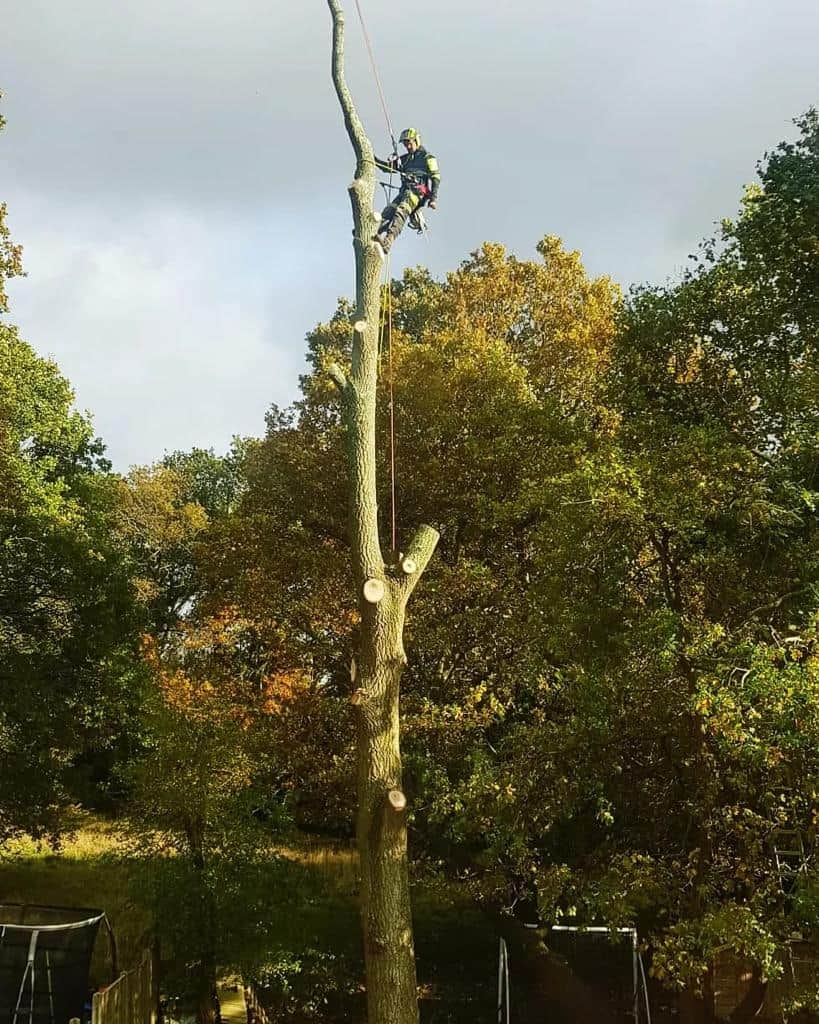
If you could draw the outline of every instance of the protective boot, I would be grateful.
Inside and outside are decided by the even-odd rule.
[[[394,242],[400,231],[401,225],[397,227],[394,221],[387,231],[381,231],[375,236],[373,240],[378,248],[383,252],[385,257],[389,252]]]

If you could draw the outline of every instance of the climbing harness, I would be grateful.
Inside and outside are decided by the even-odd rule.
[[[422,207],[427,201],[430,191],[426,185],[422,186],[425,193],[422,197],[422,201],[416,209],[410,213],[406,223],[413,231],[428,237],[430,230],[423,215]],[[385,193],[385,200],[387,205],[391,205],[393,198],[390,193],[392,191],[399,191],[402,186],[393,185],[391,180],[394,172],[390,171],[390,182],[379,182]],[[420,190],[416,189],[415,191],[420,193]]]

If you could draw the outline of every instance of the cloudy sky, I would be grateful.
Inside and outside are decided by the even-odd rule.
[[[8,128],[0,140],[0,191],[14,236],[23,244],[28,278],[11,284],[12,320],[40,353],[57,359],[120,469],[196,445],[225,450],[234,434],[261,434],[265,409],[296,397],[306,332],[352,290],[351,224],[346,190],[353,164],[329,75],[330,15],[323,0],[29,0],[6,6],[0,24],[0,79]],[[529,259],[540,236],[553,232],[582,252],[590,273],[609,273],[624,285],[672,277],[719,217],[731,214],[763,151],[793,134],[792,119],[819,100],[819,4],[811,0],[438,0],[361,0],[396,130],[417,125],[442,167],[441,201],[427,241],[405,232],[393,253],[393,271],[421,262],[441,277],[488,238]],[[377,150],[387,151],[386,132],[352,0],[347,0],[348,80]]]

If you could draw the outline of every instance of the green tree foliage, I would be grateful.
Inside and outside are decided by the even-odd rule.
[[[8,312],[8,300],[5,288],[6,280],[23,274],[22,257],[22,247],[12,242],[10,231],[6,223],[7,208],[5,203],[0,202],[0,313]],[[0,133],[6,124],[4,117],[0,114]],[[2,98],[2,91],[0,91],[0,101]]]
[[[751,963],[755,982],[778,977],[787,963],[789,936],[814,930],[819,922],[806,911],[817,882],[809,868],[784,880],[776,869],[776,849],[814,846],[817,810],[816,657],[817,566],[816,475],[816,280],[819,252],[813,244],[819,210],[816,115],[800,120],[801,139],[781,146],[760,166],[760,185],[747,193],[738,222],[724,222],[720,242],[705,245],[698,265],[675,287],[639,290],[626,305],[609,375],[609,404],[621,420],[604,462],[591,462],[565,524],[543,523],[539,576],[547,588],[564,572],[562,630],[563,657],[544,670],[527,718],[503,735],[499,758],[483,757],[458,794],[464,835],[477,822],[495,836],[494,856],[509,859],[523,892],[537,892],[543,915],[613,923],[637,922],[653,939],[655,975],[687,992],[683,1007],[692,1020],[710,1020],[707,996],[716,952],[726,950]],[[594,545],[564,544],[560,534],[573,519]],[[585,630],[595,616],[606,631]]]
[[[135,840],[130,856],[138,861],[137,880],[139,897],[150,905],[165,958],[174,965],[172,984],[179,985],[194,1000],[200,1024],[213,1021],[217,970],[237,970],[257,976],[266,964],[285,900],[283,862],[273,849],[271,837],[286,822],[282,804],[271,799],[264,785],[269,777],[270,754],[261,729],[269,695],[242,681],[236,655],[241,623],[227,615],[204,622],[179,624],[173,649],[160,654],[153,642],[146,641],[145,657],[155,675],[148,703],[148,737],[143,757],[133,765],[131,819]]]
[[[190,452],[174,452],[155,465],[135,468],[116,484],[115,522],[117,534],[128,551],[140,599],[148,613],[151,633],[163,643],[168,642],[181,619],[192,612],[199,593],[198,552],[200,544],[230,511],[239,490],[236,453],[221,457],[209,450],[194,449]]]
[[[37,356],[12,327],[0,325],[0,640],[0,832],[39,827],[50,821],[50,813],[79,785],[84,771],[95,784],[103,781],[117,751],[130,744],[140,676],[135,660],[138,618],[121,551],[110,537],[113,497],[108,469],[88,421],[72,408],[73,392],[54,364]]]
[[[460,707],[510,650],[527,649],[524,592],[516,584],[499,594],[497,577],[524,578],[519,558],[531,520],[541,516],[540,482],[547,473],[568,471],[576,458],[571,449],[543,443],[545,434],[555,434],[568,446],[575,430],[590,437],[603,421],[598,396],[587,383],[604,365],[613,334],[617,290],[607,278],[589,283],[576,253],[563,252],[557,239],[545,239],[539,262],[520,262],[497,246],[485,246],[443,285],[414,270],[395,286],[394,374],[399,426],[399,487],[402,521],[430,521],[443,528],[442,564],[429,579],[429,595],[419,599],[411,621],[422,621],[426,641],[405,684],[408,711],[416,704],[425,730],[433,694]],[[342,301],[334,318],[307,338],[313,372],[303,380],[304,399],[290,412],[271,411],[266,439],[245,449],[242,467],[247,483],[234,517],[217,532],[206,560],[210,600],[234,604],[256,623],[267,672],[301,672],[306,685],[281,710],[282,747],[303,820],[349,828],[350,759],[349,662],[357,616],[344,597],[347,554],[344,497],[346,484],[336,395],[321,370],[329,361],[347,361],[349,307]],[[507,632],[491,638],[495,649],[461,661],[453,640],[461,627],[486,636],[484,616],[495,605]],[[382,353],[382,493],[389,493],[386,426],[387,352]],[[534,394],[522,359],[546,362],[549,349],[548,381]],[[500,338],[473,327],[469,311],[480,303],[482,315],[503,333]],[[446,728],[443,709],[434,730],[453,750],[469,742]],[[547,291],[563,312],[534,327]],[[431,751],[422,745],[409,761],[428,761]],[[389,506],[382,509],[386,537],[389,530]],[[508,603],[524,614],[520,620],[509,611]],[[503,562],[490,569],[492,556]]]
[[[735,222],[726,221],[678,285],[635,290],[623,307],[610,280],[589,281],[577,256],[547,237],[535,262],[521,261],[487,244],[442,283],[414,270],[393,284],[393,391],[397,416],[399,521],[429,521],[441,529],[440,557],[408,625],[420,635],[404,686],[405,751],[416,850],[467,867],[481,898],[498,905],[535,900],[545,920],[638,925],[651,942],[655,976],[684,991],[688,1019],[707,1019],[707,994],[718,949],[749,961],[757,989],[783,972],[790,934],[815,928],[816,880],[808,869],[783,885],[774,853],[796,835],[809,848],[816,838],[815,617],[817,609],[816,438],[817,115],[799,121],[800,137],[767,156]],[[341,302],[334,318],[308,337],[311,367],[295,410],[270,414],[267,437],[245,451],[246,489],[208,562],[208,594],[239,606],[260,631],[255,661],[302,673],[301,700],[282,702],[283,760],[307,822],[343,821],[349,726],[348,634],[357,624],[341,598],[346,548],[342,518],[344,482],[336,399],[322,368],[347,361],[348,305]],[[382,352],[382,480],[387,481],[388,353]],[[386,536],[391,509],[381,509]]]
[[[416,855],[427,865],[460,874],[490,907],[537,906],[543,921],[639,926],[655,977],[680,992],[687,1021],[708,1021],[715,959],[730,954],[750,965],[752,996],[786,971],[790,936],[819,933],[819,877],[811,861],[793,875],[777,870],[777,850],[816,846],[819,795],[819,122],[813,110],[798,121],[798,138],[767,154],[735,220],[726,220],[676,284],[636,289],[624,302],[609,278],[588,279],[578,255],[547,236],[530,262],[487,243],[441,282],[416,268],[392,284],[392,351],[382,348],[379,408],[381,495],[389,495],[389,400],[396,412],[398,526],[427,521],[442,531],[439,554],[413,604],[402,701],[406,779]],[[195,958],[208,985],[218,962],[265,968],[224,948],[249,950],[248,937],[211,928],[229,894],[263,909],[263,870],[252,806],[318,830],[349,831],[353,820],[351,671],[358,615],[347,594],[346,477],[338,399],[325,368],[349,363],[349,303],[341,301],[333,317],[310,333],[301,400],[290,410],[271,409],[264,438],[238,443],[227,459],[196,449],[114,480],[63,378],[6,327],[0,328],[0,683],[0,830],[42,823],[88,753],[133,736],[135,681],[151,674],[150,716],[141,739],[149,753],[133,774],[145,835],[163,834],[177,852],[154,878],[168,910],[172,894],[189,894],[171,915],[180,948],[196,934]],[[806,988],[789,995],[792,1006],[816,1004],[819,994]],[[134,639],[141,621],[149,634],[137,658]],[[379,512],[388,538],[392,511],[386,500]],[[752,1019],[751,999],[731,1020]]]

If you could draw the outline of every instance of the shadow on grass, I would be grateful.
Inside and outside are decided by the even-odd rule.
[[[265,902],[266,921],[258,921],[258,948],[225,949],[225,967],[254,975],[269,1007],[291,1024],[363,1024],[365,1017],[361,941],[356,894],[356,853],[347,844],[301,840],[279,851],[285,858],[270,875],[271,899]],[[117,937],[120,971],[134,965],[151,940],[154,919],[148,905],[134,897],[133,872],[117,827],[90,819],[57,849],[24,839],[0,848],[0,901],[100,908],[106,912]],[[422,1024],[463,1024],[492,1019],[497,951],[494,931],[466,897],[417,883],[412,889]],[[112,980],[106,935],[101,931],[96,944],[91,973],[91,985],[102,985]],[[176,951],[180,964],[166,963],[169,973],[181,966],[182,956]]]
[[[82,825],[57,848],[45,842],[37,843],[29,839],[14,840],[0,848],[0,901],[17,903],[98,908],[105,911],[116,936],[119,971],[127,969],[137,963],[149,939],[150,915],[130,898],[127,866],[118,856],[120,842],[117,830],[112,826],[96,822]],[[95,946],[91,969],[91,985],[96,987],[113,981],[108,938],[105,929],[100,929]]]
[[[361,937],[356,898],[356,854],[350,846],[315,843],[287,851],[292,864],[294,890],[302,893],[301,903],[280,925],[276,950],[272,951],[267,971],[259,972],[263,1001],[271,1009],[273,1019],[287,1020],[291,1024],[362,1024],[366,1020]],[[493,928],[464,893],[416,882],[412,894],[421,1017],[422,1024],[473,1024],[477,1021],[493,1019],[497,964],[497,938]]]

